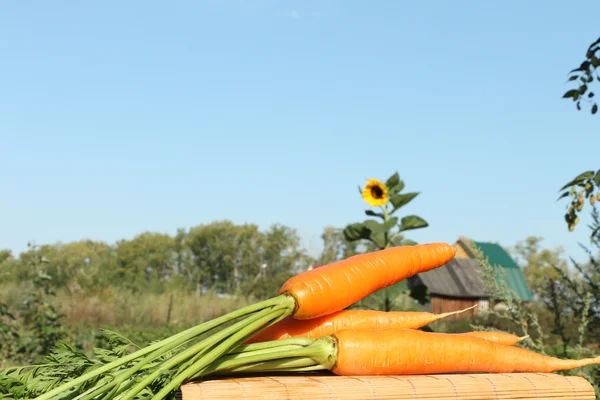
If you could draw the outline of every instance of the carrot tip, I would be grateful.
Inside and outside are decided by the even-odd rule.
[[[442,319],[446,317],[462,313],[474,308],[478,306],[477,305],[473,305],[473,306],[460,310],[445,313],[437,314],[437,318],[435,319]]]
[[[518,338],[520,339],[518,340],[519,342],[524,340],[530,337],[530,335],[526,335]]]

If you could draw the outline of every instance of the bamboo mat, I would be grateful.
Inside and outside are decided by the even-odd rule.
[[[317,399],[339,400],[348,399],[373,400],[390,399],[463,399],[467,400],[544,399],[576,399],[595,400],[594,389],[585,378],[552,374],[543,374],[519,373],[517,374],[477,374],[394,376],[372,376],[350,377],[336,376],[332,374],[296,375],[280,375],[252,377],[214,379],[182,385],[177,395],[178,400],[208,400],[243,399],[247,400],[264,399],[274,400]]]

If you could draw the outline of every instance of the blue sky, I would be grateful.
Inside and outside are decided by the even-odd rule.
[[[568,71],[581,63],[588,45],[600,35],[596,25],[600,2],[583,0],[575,6],[563,1],[446,2],[274,1],[95,1],[0,2],[0,132],[1,146],[0,247],[21,251],[31,239],[39,244],[88,238],[111,242],[147,231],[175,233],[176,229],[223,219],[267,225],[277,222],[296,228],[307,244],[318,247],[324,225],[341,226],[364,218],[364,206],[356,187],[370,177],[384,179],[397,170],[410,190],[422,192],[404,211],[424,217],[431,227],[409,234],[414,241],[455,241],[459,235],[510,246],[530,235],[544,236],[546,247],[562,245],[576,258],[582,257],[577,241],[586,242],[588,232],[583,223],[575,233],[568,233],[563,218],[565,203],[556,203],[557,189],[582,170],[598,168],[599,118],[576,110],[571,102],[561,99]]]

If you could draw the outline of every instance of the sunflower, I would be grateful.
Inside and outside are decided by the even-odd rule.
[[[376,179],[369,179],[366,184],[362,192],[362,196],[365,201],[372,206],[381,206],[385,205],[388,201],[388,190],[385,184]]]

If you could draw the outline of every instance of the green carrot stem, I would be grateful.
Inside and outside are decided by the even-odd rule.
[[[308,339],[311,343],[307,345],[307,338],[290,338],[285,347],[292,347],[291,343],[297,339],[301,339],[297,347],[289,350],[282,350],[282,346],[275,345],[278,340],[263,343],[269,343],[273,346],[269,352],[267,349],[255,351],[251,351],[227,355],[219,358],[205,369],[205,373],[211,373],[225,371],[242,370],[245,366],[252,365],[252,370],[256,372],[266,372],[281,371],[283,367],[276,361],[284,359],[288,360],[309,358],[313,361],[313,365],[317,365],[322,367],[321,369],[331,369],[335,363],[337,352],[336,342],[330,335],[315,339]]]
[[[189,348],[159,365],[154,371],[143,379],[126,393],[122,400],[129,400],[142,390],[161,374],[196,355],[204,349],[208,349],[217,342],[242,328],[249,323],[261,318],[265,314],[270,315],[272,309],[267,309],[246,318],[229,327],[224,329]]]
[[[274,319],[279,320],[290,314],[290,309],[293,310],[293,305],[287,304],[267,309],[248,317],[241,321],[205,339],[201,342],[167,361],[164,365],[160,365],[154,372],[146,377],[131,389],[127,393],[121,400],[130,400],[164,371],[169,369],[185,361],[191,357],[198,356],[198,352],[205,349],[210,351],[202,353],[200,357],[194,357],[199,360],[193,364],[199,363],[205,365],[211,362],[233,345],[237,344],[237,336],[241,335],[247,336]],[[224,340],[228,343],[227,347],[219,346],[215,349],[210,350],[212,346],[216,345]],[[192,367],[185,365],[183,369],[184,372]],[[163,392],[164,388],[153,399],[159,399],[159,394]],[[232,342],[228,337],[236,338],[236,342]],[[217,348],[221,353],[214,354]],[[171,391],[172,389],[164,393],[163,397]],[[182,374],[177,374],[175,379]],[[171,383],[166,386],[170,387]]]
[[[96,385],[96,390],[89,394],[81,400],[91,400],[95,398],[101,393],[105,393],[103,398],[110,398],[114,393],[115,389],[119,387],[122,383],[128,379],[139,370],[141,369],[154,359],[189,340],[187,335],[174,340],[163,347],[155,351],[137,363],[136,365],[124,370],[119,373],[118,377],[111,381],[100,385]],[[191,348],[194,352],[198,352],[202,350],[204,341],[202,341]],[[179,360],[182,353],[181,352],[175,359]],[[109,391],[108,394],[104,392]]]
[[[240,356],[235,359],[244,359],[249,357],[258,356],[265,354],[271,354],[274,352],[286,352],[298,349],[304,346],[289,344],[291,345],[278,346],[274,348],[269,348],[260,350],[250,351],[245,351],[241,353],[233,353],[238,356]],[[227,353],[227,355],[231,355],[231,353]]]
[[[324,367],[317,362],[311,357],[307,356],[303,357],[290,357],[246,364],[230,368],[218,368],[213,374],[226,373],[259,372],[264,373],[266,370],[270,372],[290,372],[290,369],[305,368],[310,367],[324,369]]]
[[[279,347],[288,342],[280,341],[275,342],[275,341],[267,346],[262,343],[258,343],[254,344],[248,351],[257,351],[261,349],[273,348],[275,346]],[[252,335],[255,335],[262,330],[267,328],[275,324],[283,319],[287,317],[287,313],[285,313],[275,318],[267,324],[263,324],[260,328],[256,329],[252,332],[251,331]],[[200,357],[204,356],[204,353],[198,353],[194,358],[187,362],[185,369],[195,363]],[[248,345],[242,345],[243,339],[231,348],[239,349],[243,349]],[[296,348],[299,344],[298,340],[293,344],[291,348]],[[248,354],[245,350],[244,354]],[[230,351],[228,354],[232,353]],[[275,311],[275,308],[272,309]],[[307,340],[310,341],[310,339]]]
[[[307,346],[313,343],[314,339],[303,337],[291,337],[293,338],[288,338],[268,341],[248,344],[243,344],[238,346],[230,351],[227,355],[232,355],[238,353],[245,353],[267,349],[272,349],[278,347],[286,346],[290,345],[298,347],[299,346]]]
[[[205,367],[216,360],[230,349],[238,345],[249,338],[259,328],[266,325],[275,323],[287,316],[289,311],[287,310],[283,312],[275,311],[254,322],[250,323],[244,328],[239,330],[218,345],[195,363],[177,375],[152,398],[155,400],[161,400],[171,392],[175,390],[181,385],[183,381],[196,374]]]
[[[295,305],[295,301],[291,296],[283,295],[278,296],[237,310],[210,321],[203,323],[143,348],[133,353],[118,359],[93,370],[81,376],[55,388],[34,399],[35,400],[49,400],[55,396],[65,392],[66,390],[81,384],[101,374],[109,371],[152,352],[163,354],[165,349],[170,343],[177,342],[179,343],[181,338],[187,338],[184,342],[207,331],[233,320],[247,315],[273,306],[285,304],[291,304],[291,314]]]
[[[259,352],[250,355],[238,354],[231,356],[222,357],[206,369],[211,371],[224,370],[240,367],[249,364],[262,363],[282,359],[304,358],[311,357],[314,352],[310,345],[286,351],[278,351],[278,348],[268,352]]]
[[[106,378],[94,386],[90,388],[86,391],[73,398],[72,400],[88,400],[96,398],[98,394],[105,390],[107,390],[102,387],[103,391],[99,391],[98,388],[102,386],[103,384],[112,382],[113,377],[111,376],[107,376]]]
[[[273,365],[268,367],[270,372],[283,372],[287,373],[292,372],[299,372],[322,371],[327,370],[321,364],[315,364],[314,360],[309,359],[310,362],[306,362],[307,366],[287,366],[282,364],[278,365],[276,363],[282,360],[274,360]],[[250,368],[246,368],[247,366],[241,367],[244,369],[235,369],[215,374],[213,376],[227,376],[229,375],[238,376],[242,374],[254,374],[256,373],[265,375],[265,367],[269,362],[259,363],[255,366],[249,365]]]

